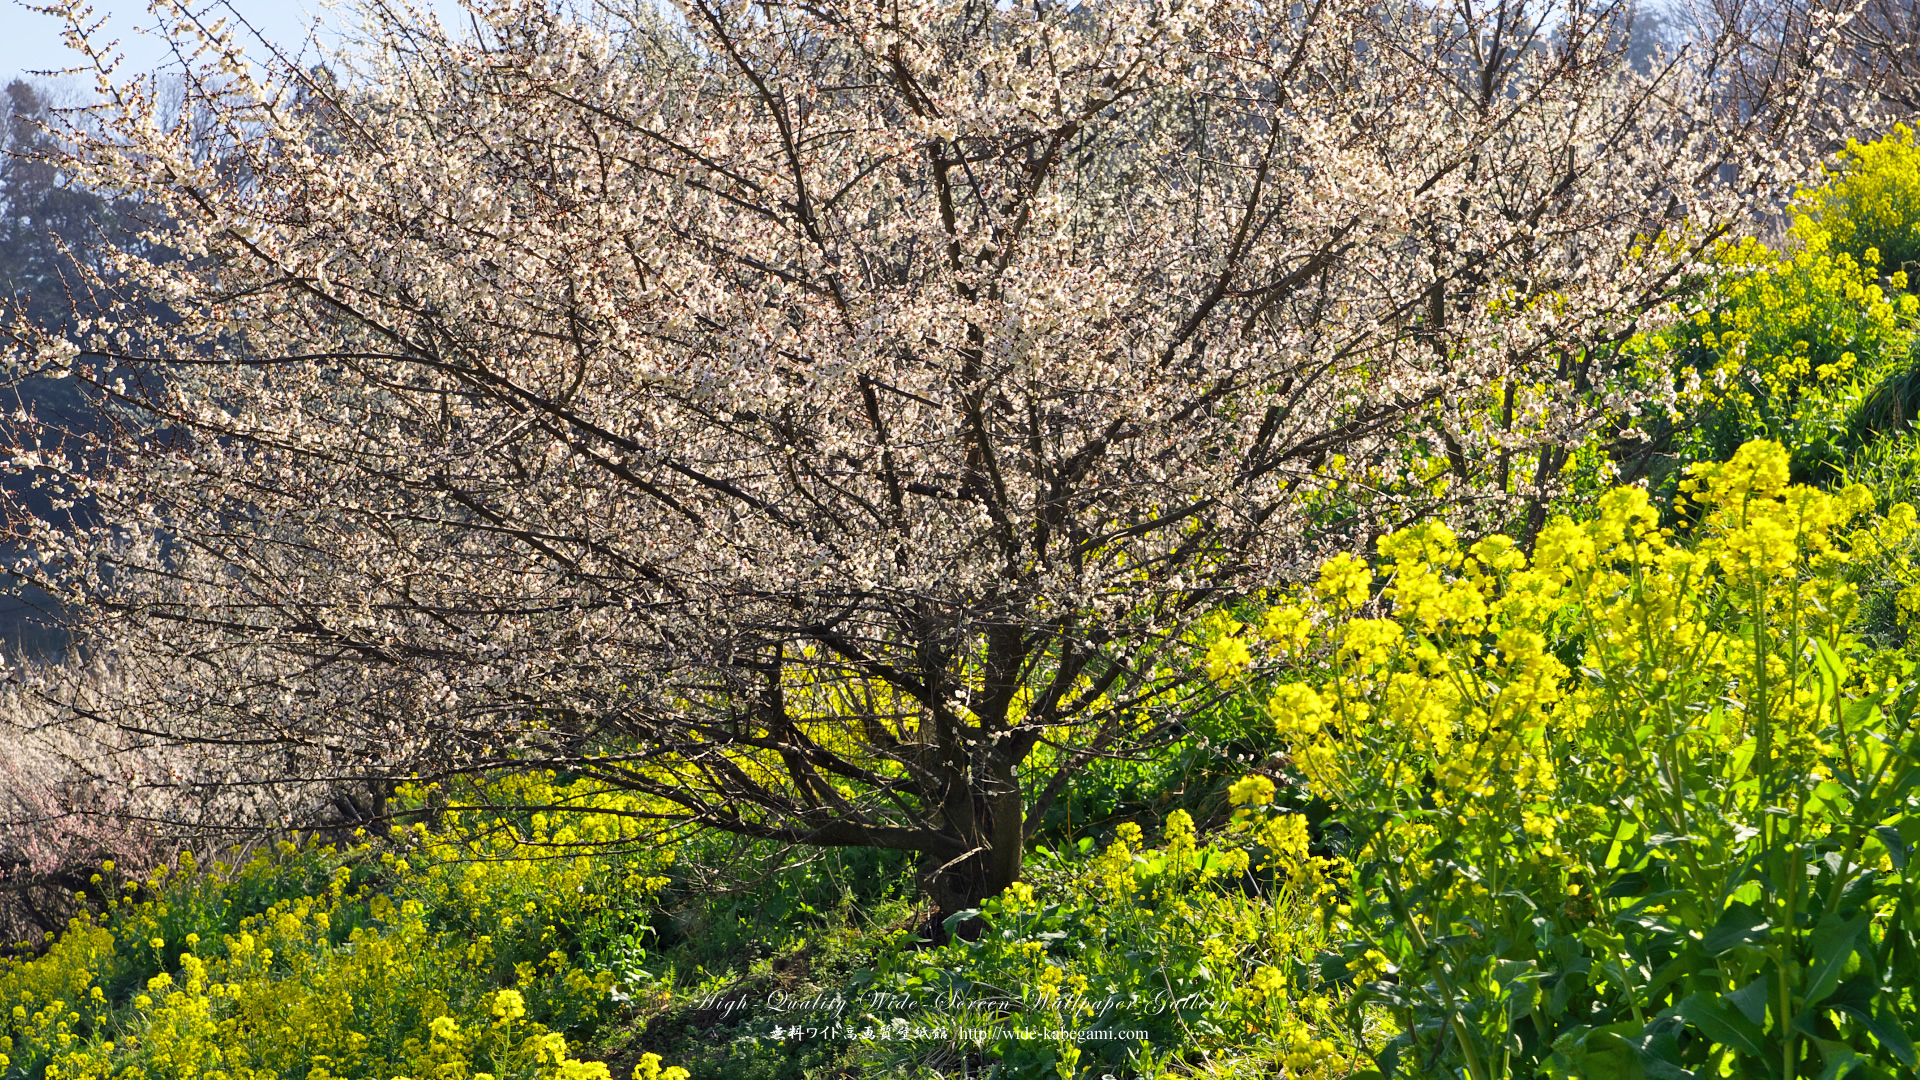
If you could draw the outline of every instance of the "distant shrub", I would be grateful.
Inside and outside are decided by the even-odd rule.
[[[272,791],[242,789],[230,784],[195,789],[180,783],[184,774],[245,775],[258,748],[158,746],[141,734],[98,721],[103,701],[137,699],[146,692],[108,661],[70,662],[20,660],[0,690],[0,946],[40,948],[46,934],[60,930],[77,910],[75,894],[92,894],[87,903],[103,900],[89,880],[102,859],[111,859],[126,873],[143,875],[187,849],[206,855],[276,834],[283,825],[308,820],[330,794],[328,783],[289,784]]]

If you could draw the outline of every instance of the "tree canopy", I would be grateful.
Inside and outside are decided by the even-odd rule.
[[[1717,78],[1751,43],[1727,31],[1641,70],[1626,60],[1625,8],[1582,0],[1550,5],[1190,2],[1012,6],[956,0],[849,7],[691,0],[676,19],[606,12],[590,20],[524,0],[474,8],[475,37],[374,7],[361,48],[325,70],[247,59],[225,29],[175,18],[189,108],[101,63],[101,105],[73,121],[67,167],[88,186],[153,208],[144,244],[111,251],[87,281],[111,302],[70,337],[20,326],[15,372],[73,378],[105,418],[60,455],[19,437],[10,467],[101,515],[82,529],[16,500],[17,582],[60,598],[84,647],[120,671],[124,690],[79,712],[156,743],[217,747],[166,781],[187,787],[448,777],[498,768],[552,768],[647,794],[660,815],[770,840],[916,851],[943,911],[996,891],[1018,875],[1024,844],[1077,769],[1161,738],[1210,690],[1188,648],[1196,618],[1413,519],[1537,531],[1573,446],[1622,406],[1618,343],[1669,307],[1732,223],[1790,190],[1812,163],[1793,136],[1819,105],[1819,63],[1745,86],[1735,109]]]

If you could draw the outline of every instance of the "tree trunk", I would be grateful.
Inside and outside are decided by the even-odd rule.
[[[972,852],[957,860],[930,855],[924,858],[921,868],[922,889],[934,905],[931,934],[936,943],[944,943],[950,934],[946,921],[958,912],[976,908],[1018,880],[1024,859],[1024,802],[1010,765],[995,776],[995,791],[976,799],[975,822],[979,831],[967,843]],[[977,937],[985,925],[976,918],[957,922],[951,932],[969,941]]]
[[[948,920],[957,913],[978,908],[984,901],[1000,893],[1018,878],[1018,857],[1014,859],[1011,873],[1006,868],[1007,860],[997,857],[999,853],[989,848],[950,865],[932,855],[924,858],[921,869],[921,887],[934,906],[928,931],[935,944],[943,944],[952,936],[974,941],[984,929],[985,923],[977,918],[963,919],[949,929]]]

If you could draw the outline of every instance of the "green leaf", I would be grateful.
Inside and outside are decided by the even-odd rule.
[[[1870,1011],[1853,1002],[1836,1003],[1834,1009],[1851,1017],[1861,1024],[1879,1044],[1904,1065],[1912,1069],[1920,1064],[1912,1039],[1898,1023],[1885,1016],[1886,1007],[1883,1001],[1876,999]]]
[[[1811,946],[1814,958],[1808,969],[1808,988],[1803,998],[1805,1009],[1811,1009],[1830,995],[1838,985],[1847,962],[1854,952],[1854,942],[1871,920],[1872,911],[1863,911],[1841,924],[1834,915],[1827,917],[1813,935]]]
[[[954,912],[944,919],[942,923],[943,928],[950,937],[954,935],[959,924],[968,920],[978,917],[981,913],[980,909],[970,908]]]
[[[1896,871],[1905,872],[1909,851],[1909,847],[1897,828],[1889,825],[1880,825],[1874,829],[1875,834],[1886,849]]]
[[[1555,1080],[1637,1080],[1643,1071],[1634,1069],[1635,1057],[1618,1044],[1596,1051],[1556,1051],[1550,1055],[1546,1063],[1545,1075]]]
[[[1656,970],[1653,977],[1647,984],[1644,992],[1648,999],[1658,994],[1669,985],[1703,970],[1712,970],[1715,963],[1698,948],[1689,944],[1679,950],[1677,954]]]
[[[1539,979],[1541,973],[1536,963],[1530,960],[1507,960],[1497,961],[1493,966],[1491,973],[1494,982],[1503,987],[1509,987],[1517,981]]]
[[[1612,839],[1603,863],[1609,870],[1619,866],[1619,857],[1625,843],[1631,840],[1638,830],[1637,822],[1622,820],[1619,825]]]
[[[1652,1080],[1696,1080],[1696,1074],[1680,1064],[1678,1042],[1671,1030],[1659,1030],[1632,1036],[1615,1036],[1632,1051],[1645,1075]]]
[[[1702,837],[1687,833],[1661,833],[1650,836],[1646,842],[1648,846],[1654,848],[1679,845],[1702,840]]]
[[[1834,651],[1826,641],[1816,638],[1817,664],[1820,670],[1824,701],[1830,702],[1840,696],[1840,688],[1845,684],[1847,668],[1845,661]]]
[[[1630,872],[1614,880],[1606,889],[1602,895],[1608,898],[1620,898],[1638,896],[1647,891],[1650,882],[1644,875],[1636,872]]]
[[[1553,1080],[1637,1080],[1641,1073],[1636,1067],[1636,1058],[1623,1034],[1637,1027],[1629,1023],[1595,1029],[1580,1025],[1566,1031],[1556,1038],[1546,1064],[1545,1074]]]
[[[1723,995],[1721,1000],[1734,1006],[1742,1016],[1755,1025],[1764,1023],[1769,989],[1767,976],[1763,974],[1739,990]]]
[[[1735,1007],[1726,1003],[1719,997],[1702,992],[1690,995],[1675,1009],[1675,1013],[1716,1043],[1736,1049],[1757,1059],[1771,1076],[1775,1074],[1769,1066],[1765,1037],[1761,1030]]]
[[[1817,812],[1819,806],[1835,804],[1848,797],[1848,792],[1841,785],[1830,780],[1825,780],[1815,786],[1809,805],[1809,813]]]
[[[1867,1060],[1851,1048],[1842,1043],[1819,1039],[1809,1039],[1821,1053],[1824,1065],[1818,1080],[1839,1080],[1856,1066],[1870,1064]]]
[[[1704,937],[1700,947],[1710,955],[1718,955],[1734,947],[1765,939],[1772,927],[1764,915],[1750,905],[1743,902],[1735,902],[1726,909],[1716,924]]]

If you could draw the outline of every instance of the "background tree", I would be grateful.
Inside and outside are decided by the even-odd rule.
[[[43,330],[67,335],[75,329],[77,296],[71,291],[82,284],[77,264],[111,228],[112,212],[106,199],[67,183],[50,126],[55,118],[49,89],[16,78],[4,88],[5,129],[0,141],[0,293],[11,309]],[[59,431],[89,426],[92,410],[74,386],[59,379],[27,379],[5,396],[8,406],[32,411]],[[49,634],[42,596],[0,598],[0,639],[29,650],[50,647],[56,652],[63,643],[61,635]],[[15,497],[33,498],[32,488],[22,485]],[[43,500],[37,510],[45,517],[52,509]]]
[[[1920,9],[1910,0],[1866,0],[1859,4],[1835,4],[1827,0],[1793,0],[1780,5],[1779,23],[1790,28],[1802,24],[1812,16],[1844,11],[1846,19],[1836,24],[1843,44],[1843,60],[1835,88],[1874,108],[1885,123],[1909,120],[1920,107]]]
[[[115,280],[104,260],[116,248],[140,249],[146,258],[167,258],[165,250],[144,249],[136,235],[150,206],[132,197],[111,198],[75,182],[62,139],[66,124],[58,103],[65,96],[51,86],[15,79],[4,90],[4,133],[0,135],[0,301],[13,319],[32,329],[23,335],[17,326],[0,325],[0,341],[17,348],[39,335],[71,336],[88,320],[101,313],[102,284]],[[27,439],[41,452],[59,452],[72,434],[96,426],[95,406],[82,389],[56,371],[53,376],[18,380],[4,397],[8,411],[29,414]],[[44,595],[31,591],[0,599],[0,637],[9,647],[37,655],[59,655],[68,643]],[[35,515],[48,520],[70,518],[79,508],[71,502],[57,509],[43,488],[28,483],[13,485],[11,497],[31,502]],[[18,554],[10,547],[2,558],[10,561]],[[163,309],[154,306],[150,314],[164,316]]]
[[[993,4],[956,0],[849,7],[693,0],[675,22],[612,12],[585,23],[529,1],[475,9],[478,38],[454,39],[428,18],[373,5],[359,50],[324,80],[285,64],[250,65],[221,27],[174,19],[197,129],[171,121],[154,86],[103,77],[68,166],[95,190],[136,194],[156,211],[144,240],[184,258],[114,252],[89,283],[118,299],[71,340],[44,334],[14,358],[19,373],[72,375],[112,423],[76,433],[86,453],[48,456],[21,435],[10,463],[61,499],[92,499],[102,520],[76,531],[16,503],[20,582],[60,596],[82,644],[120,672],[122,691],[75,713],[151,741],[226,748],[166,782],[211,791],[239,783],[373,782],[552,767],[649,794],[661,817],[799,845],[872,845],[917,853],[940,910],[955,911],[1016,878],[1027,841],[1078,769],[1163,738],[1208,691],[1193,655],[1199,616],[1415,517],[1538,528],[1572,447],[1617,406],[1615,344],[1670,306],[1705,251],[1755,203],[1787,191],[1809,164],[1790,153],[1818,70],[1784,70],[1730,114],[1713,79],[1744,45],[1723,35],[1641,75],[1624,62],[1624,10],[1603,4]]]

